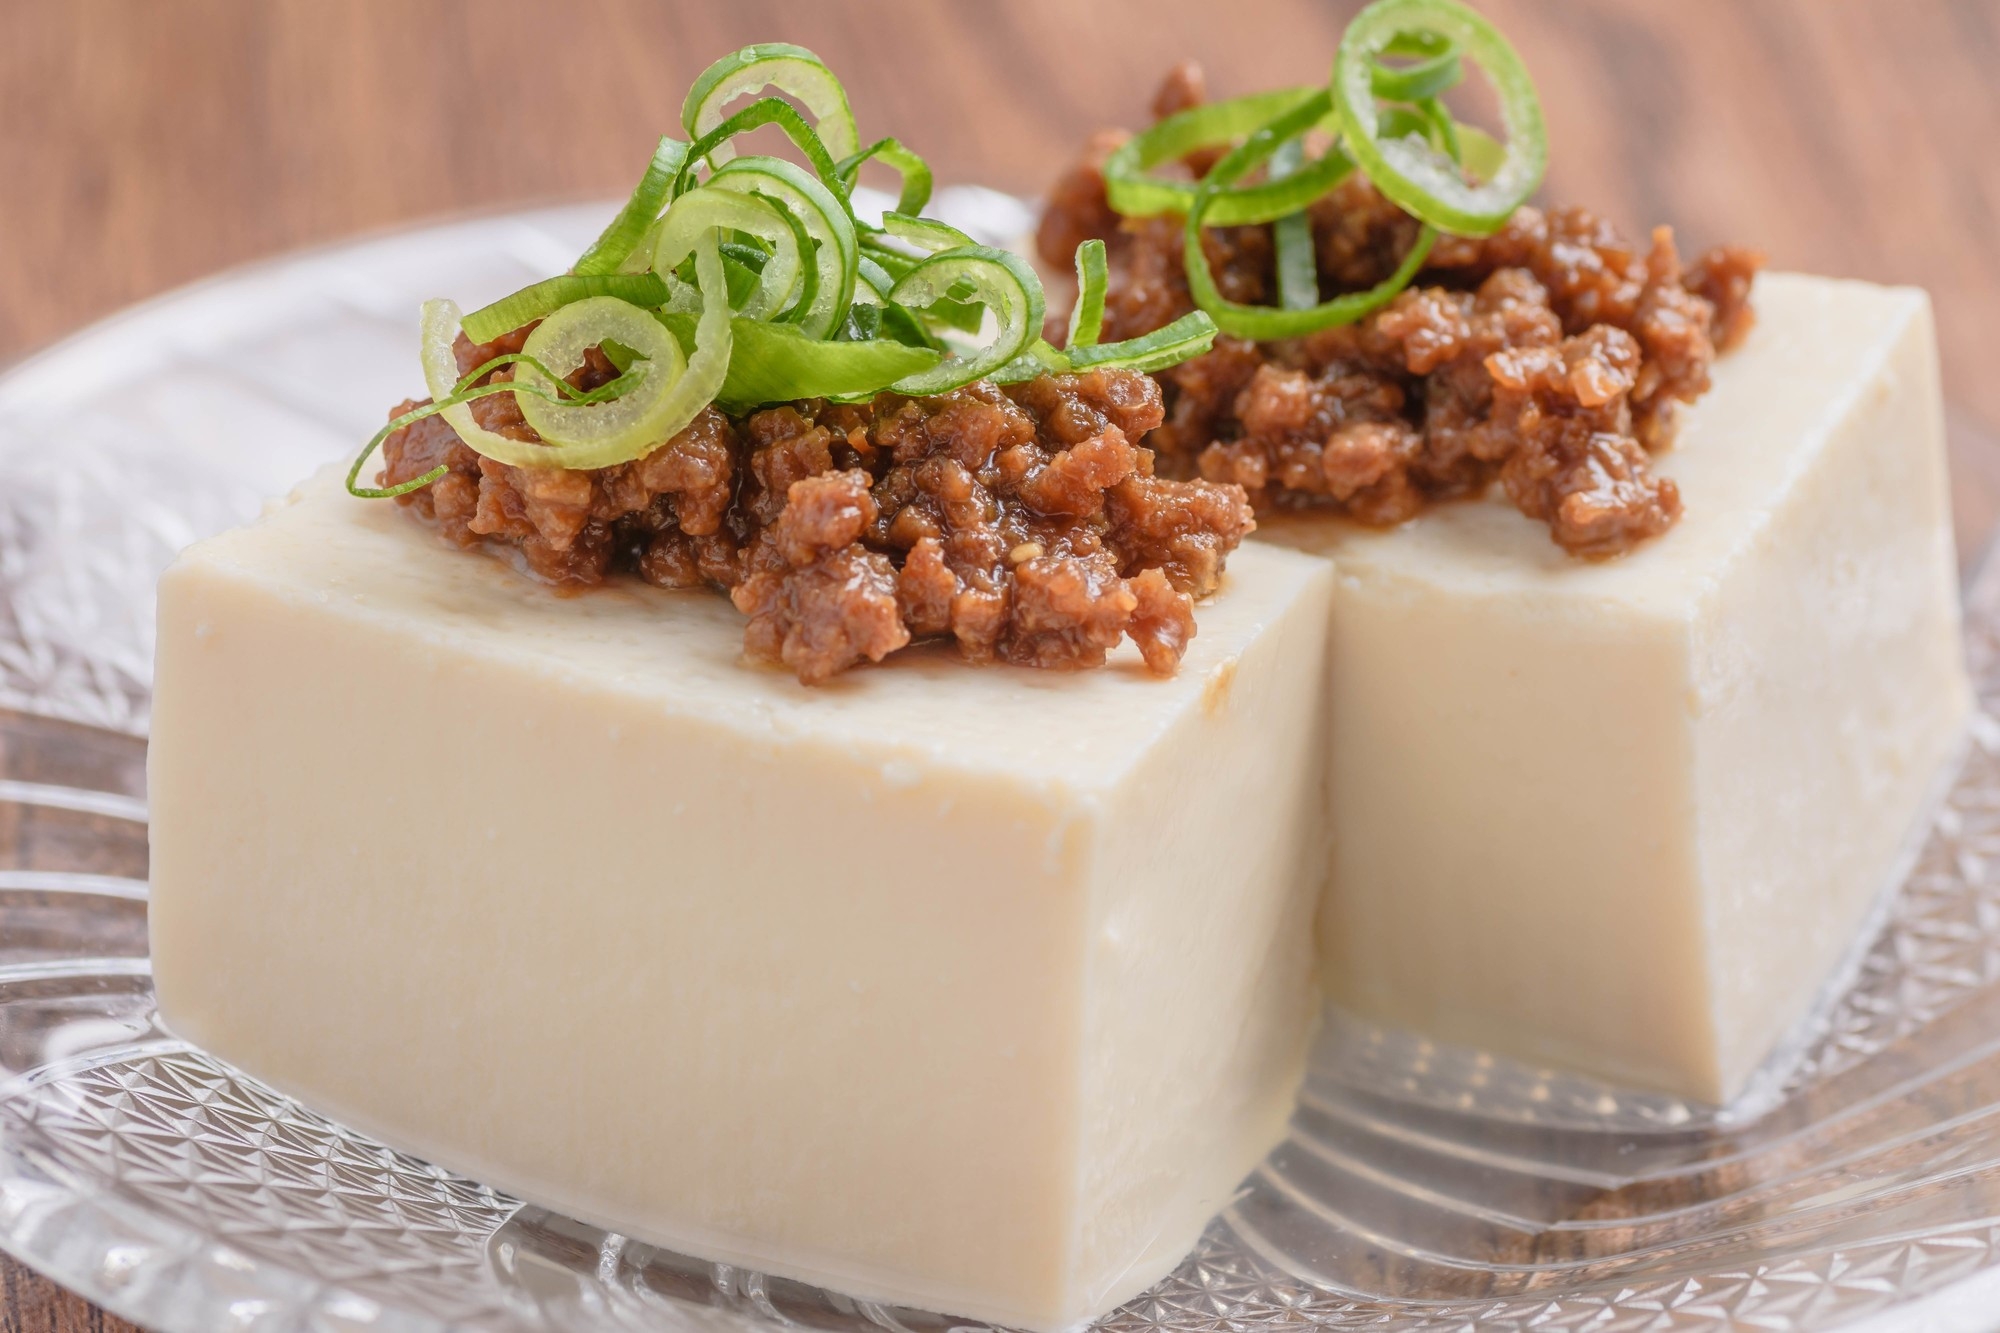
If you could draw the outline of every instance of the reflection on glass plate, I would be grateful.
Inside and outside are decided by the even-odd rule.
[[[180,545],[252,515],[261,501],[367,437],[387,405],[421,389],[412,352],[417,301],[445,293],[470,306],[566,266],[606,211],[584,206],[453,224],[345,246],[239,273],[138,308],[0,377],[0,915],[0,1247],[127,1316],[161,1329],[608,1329],[802,1326],[943,1333],[960,1325],[658,1250],[528,1206],[346,1131],[173,1039],[156,1025],[146,953],[144,758],[154,577]],[[1420,1333],[1454,1330],[1984,1330],[2000,1325],[2000,866],[2000,727],[1984,719],[1884,927],[1802,1056],[1774,1074],[1767,1114],[1730,1116],[1332,1020],[1292,1130],[1172,1278],[1101,1323],[1106,1330],[1310,1328]],[[1973,662],[1988,711],[2000,709],[2000,575],[1969,594]],[[985,240],[1023,233],[1028,213],[1005,195],[947,191],[940,212]]]

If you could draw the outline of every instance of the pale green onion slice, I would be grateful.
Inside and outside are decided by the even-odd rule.
[[[671,420],[686,366],[680,344],[646,311],[613,297],[592,297],[566,305],[545,319],[529,336],[523,350],[558,376],[566,376],[584,364],[587,350],[611,340],[636,354],[646,369],[636,388],[607,403],[584,405],[551,401],[527,394],[516,395],[521,414],[543,439],[572,455],[588,453],[590,461],[567,466],[601,467],[639,457],[683,426],[693,413],[676,422]],[[532,364],[516,367],[517,382],[555,394],[557,386]]]
[[[790,326],[760,323],[739,318],[732,322],[734,345],[727,378],[716,400],[726,410],[739,413],[763,404],[807,398],[871,398],[885,386],[936,367],[943,359],[939,352],[886,339],[854,341],[817,341]]]
[[[734,114],[690,146],[689,157],[675,181],[673,195],[677,197],[695,186],[696,167],[706,159],[705,154],[728,143],[736,135],[768,125],[775,125],[787,135],[805,156],[821,182],[844,201],[849,190],[840,175],[837,163],[812,127],[794,107],[778,98],[765,98]]]
[[[1319,299],[1316,251],[1309,212],[1301,210],[1276,220],[1273,224],[1274,257],[1280,307],[1293,310],[1311,308]],[[1269,179],[1280,180],[1297,173],[1304,165],[1303,142],[1292,138],[1281,145],[1272,153],[1267,170]]]
[[[420,322],[421,361],[427,388],[434,403],[443,403],[455,397],[460,376],[452,345],[461,327],[460,311],[453,301],[438,299],[424,302]],[[441,409],[441,415],[465,444],[479,454],[516,467],[567,467],[560,450],[548,444],[519,441],[479,427],[468,405],[459,402]]]
[[[1537,92],[1519,56],[1495,27],[1458,0],[1375,0],[1348,25],[1334,63],[1331,84],[1345,145],[1380,191],[1398,206],[1436,228],[1467,237],[1494,233],[1537,188],[1547,166],[1547,136]],[[1501,160],[1484,178],[1472,182],[1458,160],[1426,134],[1392,132],[1388,110],[1378,102],[1375,85],[1381,56],[1417,32],[1455,46],[1461,60],[1470,60],[1485,72],[1497,99],[1506,135]]]
[[[1216,163],[1202,180],[1183,226],[1183,260],[1191,297],[1199,310],[1207,312],[1223,332],[1259,341],[1302,336],[1321,329],[1357,321],[1394,298],[1416,276],[1436,240],[1437,231],[1426,224],[1396,272],[1372,289],[1339,296],[1303,309],[1288,309],[1231,302],[1219,291],[1202,245],[1202,231],[1210,204],[1234,182],[1268,159],[1278,147],[1310,129],[1319,115],[1316,105],[1304,103],[1254,132]]]
[[[926,255],[977,244],[969,235],[936,219],[915,217],[892,211],[885,213],[881,230],[864,238],[864,243],[882,268],[899,281],[922,262]],[[975,334],[983,327],[983,307],[961,289],[917,312],[930,325]],[[910,249],[897,249],[897,241]]]
[[[391,420],[370,439],[352,464],[346,478],[347,491],[358,498],[393,498],[410,493],[436,482],[450,471],[449,464],[441,464],[425,474],[388,487],[361,486],[360,476],[370,458],[389,436],[425,418],[444,415],[450,409],[464,407],[474,400],[503,393],[539,394],[543,391],[506,380],[476,385],[477,380],[504,366],[533,361],[523,353],[513,353],[493,358],[460,379],[455,392],[447,398],[430,401]],[[644,373],[620,374],[617,378],[590,391],[579,391],[559,379],[553,380],[564,398],[577,403],[596,403],[615,399],[634,387]],[[612,356],[622,370],[636,358]],[[618,349],[614,343],[602,345],[608,355]]]
[[[820,181],[791,162],[766,155],[735,158],[710,176],[706,188],[755,194],[779,202],[801,223],[812,244],[811,265],[817,280],[810,306],[792,320],[810,338],[825,338],[844,319],[855,285],[859,255],[856,234],[846,209]]]
[[[907,215],[917,215],[929,201],[933,188],[933,176],[925,160],[893,138],[884,138],[839,163],[839,173],[851,191],[863,162],[876,160],[896,171],[902,179],[895,211]]]
[[[1075,255],[1078,289],[1077,300],[1071,314],[1065,343],[1071,351],[1096,344],[1101,336],[1108,283],[1107,251],[1104,240],[1092,238],[1080,245]]]
[[[682,110],[683,125],[692,138],[699,139],[724,123],[726,104],[770,87],[795,99],[814,114],[817,135],[834,159],[844,159],[856,154],[861,146],[854,119],[842,84],[813,52],[787,42],[750,45],[713,63],[692,85]],[[704,154],[713,165],[720,166],[736,155],[732,146],[723,141]]]
[[[798,279],[772,319],[778,321],[796,322],[806,317],[814,308],[819,298],[820,274],[815,247],[803,221],[783,200],[760,194],[755,196],[767,203],[792,231],[798,251],[802,258]],[[731,298],[733,308],[741,308],[737,294],[732,283]],[[724,254],[725,272],[731,267],[729,257]]]
[[[892,288],[891,300],[910,309],[930,306],[965,286],[971,299],[991,310],[1000,328],[990,345],[962,358],[947,360],[930,369],[901,379],[890,386],[894,391],[912,396],[934,395],[954,390],[1008,364],[1037,341],[1045,312],[1043,292],[1037,276],[1019,255],[989,247],[969,245],[937,252],[911,270]]]
[[[867,300],[873,298],[871,303],[878,304],[888,300],[897,278],[873,256],[864,254],[858,258],[856,300]]]
[[[972,237],[961,231],[935,219],[912,216],[898,211],[884,213],[882,231],[895,238],[906,242],[918,250],[930,253],[976,245]]]
[[[1456,43],[1435,33],[1419,30],[1398,33],[1384,48],[1371,75],[1374,94],[1379,99],[1394,103],[1418,103],[1435,98],[1461,81],[1463,72]],[[1414,63],[1391,67],[1381,61],[1381,55],[1412,58]]]
[[[674,285],[671,307],[689,310],[706,299],[706,293],[698,295],[671,275],[695,249],[699,240],[717,229],[745,232],[770,243],[772,250],[756,289],[738,312],[751,319],[768,319],[785,309],[802,279],[800,246],[791,225],[770,201],[754,195],[703,186],[676,198],[658,229],[652,260],[653,271]],[[726,293],[719,284],[716,300],[727,309]]]
[[[1070,373],[1073,368],[1066,353],[1038,337],[1020,354],[1004,365],[989,373],[986,378],[998,385],[1021,383],[1044,375]]]
[[[1214,321],[1203,311],[1194,311],[1148,334],[1110,344],[1096,344],[1064,351],[1038,339],[1023,353],[987,377],[997,384],[1017,383],[1046,374],[1082,373],[1097,369],[1123,369],[1148,372],[1164,369],[1210,350],[1218,330]]]
[[[1216,323],[1206,312],[1195,310],[1152,332],[1119,342],[1087,346],[1071,350],[1068,355],[1071,370],[1079,372],[1102,368],[1115,368],[1151,372],[1167,368],[1210,350],[1218,330]]]
[[[574,264],[571,272],[581,275],[616,273],[639,246],[670,196],[673,183],[686,160],[688,145],[670,137],[662,137],[644,174],[625,205],[595,241]]]
[[[641,306],[657,306],[668,300],[667,286],[653,274],[573,274],[554,277],[534,284],[463,317],[463,327],[467,337],[476,343],[485,343],[546,316],[566,304],[592,296],[611,296]]]
[[[1319,110],[1311,119],[1331,123],[1332,101],[1324,88],[1294,88],[1252,95],[1193,107],[1168,117],[1116,148],[1103,165],[1108,201],[1123,216],[1149,216],[1188,212],[1197,188],[1193,182],[1152,176],[1151,169],[1203,148],[1218,148],[1234,143],[1275,118],[1311,103]],[[1211,226],[1264,223],[1297,211],[1336,186],[1354,168],[1347,156],[1334,147],[1290,176],[1217,192],[1208,213]]]

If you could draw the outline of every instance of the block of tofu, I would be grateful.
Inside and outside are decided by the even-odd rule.
[[[1773,273],[1757,284],[1757,330],[1714,367],[1714,384],[1658,467],[1681,486],[1686,515],[1674,530],[1618,561],[1573,560],[1501,498],[1443,506],[1396,530],[1373,531],[1325,519],[1268,524],[1258,536],[1333,557],[1337,572],[1330,664],[1332,866],[1320,924],[1323,973],[1335,1001],[1371,1019],[1448,1040],[1713,1102],[1729,1100],[1810,1008],[1886,888],[1901,849],[1968,716],[1931,315],[1923,292]]]
[[[742,619],[722,597],[627,586],[558,599],[491,560],[447,548],[389,503],[353,500],[324,475],[253,525],[197,545],[163,579],[151,762],[154,968],[164,1020],[178,1034],[338,1119],[490,1184],[650,1242],[883,1300],[1037,1329],[1063,1328],[1122,1302],[1166,1274],[1284,1129],[1319,1008],[1311,941],[1323,818],[1320,665],[1332,579],[1325,562],[1267,547],[1235,559],[1177,678],[1149,677],[1128,645],[1105,670],[1063,676],[911,654],[815,688],[740,662]]]

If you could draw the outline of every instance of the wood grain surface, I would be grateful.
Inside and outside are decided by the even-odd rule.
[[[1037,192],[1091,127],[1138,121],[1160,71],[1183,55],[1200,58],[1218,95],[1321,79],[1352,0],[814,0],[579,0],[563,5],[461,0],[174,0],[0,0],[0,363],[131,302],[245,260],[413,220],[550,200],[623,194],[660,133],[675,127],[685,85],[712,57],[747,41],[781,38],[813,46],[848,82],[865,137],[894,132],[930,157],[941,178]],[[1554,145],[1547,197],[1593,204],[1632,231],[1670,221],[1689,250],[1727,239],[1762,245],[1778,266],[1927,286],[1936,298],[1950,404],[1960,546],[1970,560],[2000,515],[2000,375],[1985,363],[2000,338],[2000,0],[1479,0],[1521,48],[1542,88]],[[38,1278],[0,1262],[0,1331],[127,1327]]]

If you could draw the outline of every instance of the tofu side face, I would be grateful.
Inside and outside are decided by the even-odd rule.
[[[353,501],[323,476],[261,522],[192,549],[163,581],[152,759],[155,971],[164,1017],[173,1030],[327,1113],[473,1176],[633,1235],[878,1298],[1051,1329],[1099,1312],[1088,1303],[1130,1275],[1156,1281],[1207,1220],[1179,1218],[1156,1272],[1151,1226],[1099,1203],[1162,1178],[1170,1155],[1196,1195],[1224,1194],[1276,1140],[1309,1032],[1306,845],[1310,810],[1157,781],[1164,763],[1242,769],[1248,755],[1294,742],[1319,706],[1317,672],[1275,647],[1323,636],[1331,580],[1316,560],[1251,551],[1210,606],[1179,678],[1155,681],[1128,656],[1104,671],[1057,676],[921,657],[812,688],[740,663],[741,620],[722,598],[628,587],[557,599],[488,559],[448,549],[386,503]],[[1142,988],[1204,932],[1230,978],[1282,961],[1299,980],[1289,995],[1238,987],[1178,1038],[1190,1068],[1220,1075],[1247,1029],[1285,1057],[1247,1096],[1214,1090],[1131,1125],[1144,1151],[1115,1163],[1087,1109],[1098,1096],[1130,1104],[1147,1071],[1094,1072],[1088,1044],[1117,998],[1091,950],[1135,894],[1173,906],[1146,922],[1158,950],[1129,960]],[[1148,812],[1185,850],[1124,884],[1116,824],[1135,790],[1171,790],[1173,806]],[[1233,881],[1210,875],[1212,843],[1285,848]],[[1261,707],[1216,712],[1213,680],[1237,671],[1258,676]],[[1249,922],[1218,942],[1212,928],[1230,902],[1250,903]]]
[[[1441,507],[1398,530],[1374,531],[1327,519],[1279,520],[1256,536],[1331,557],[1339,569],[1329,657],[1332,866],[1321,921],[1324,976],[1335,1000],[1381,1022],[1713,1102],[1728,1100],[1811,1003],[1876,899],[1967,714],[1930,312],[1922,292],[1772,273],[1757,285],[1758,326],[1744,346],[1717,360],[1713,386],[1656,466],[1680,485],[1687,513],[1673,531],[1615,562],[1575,561],[1500,498]]]

